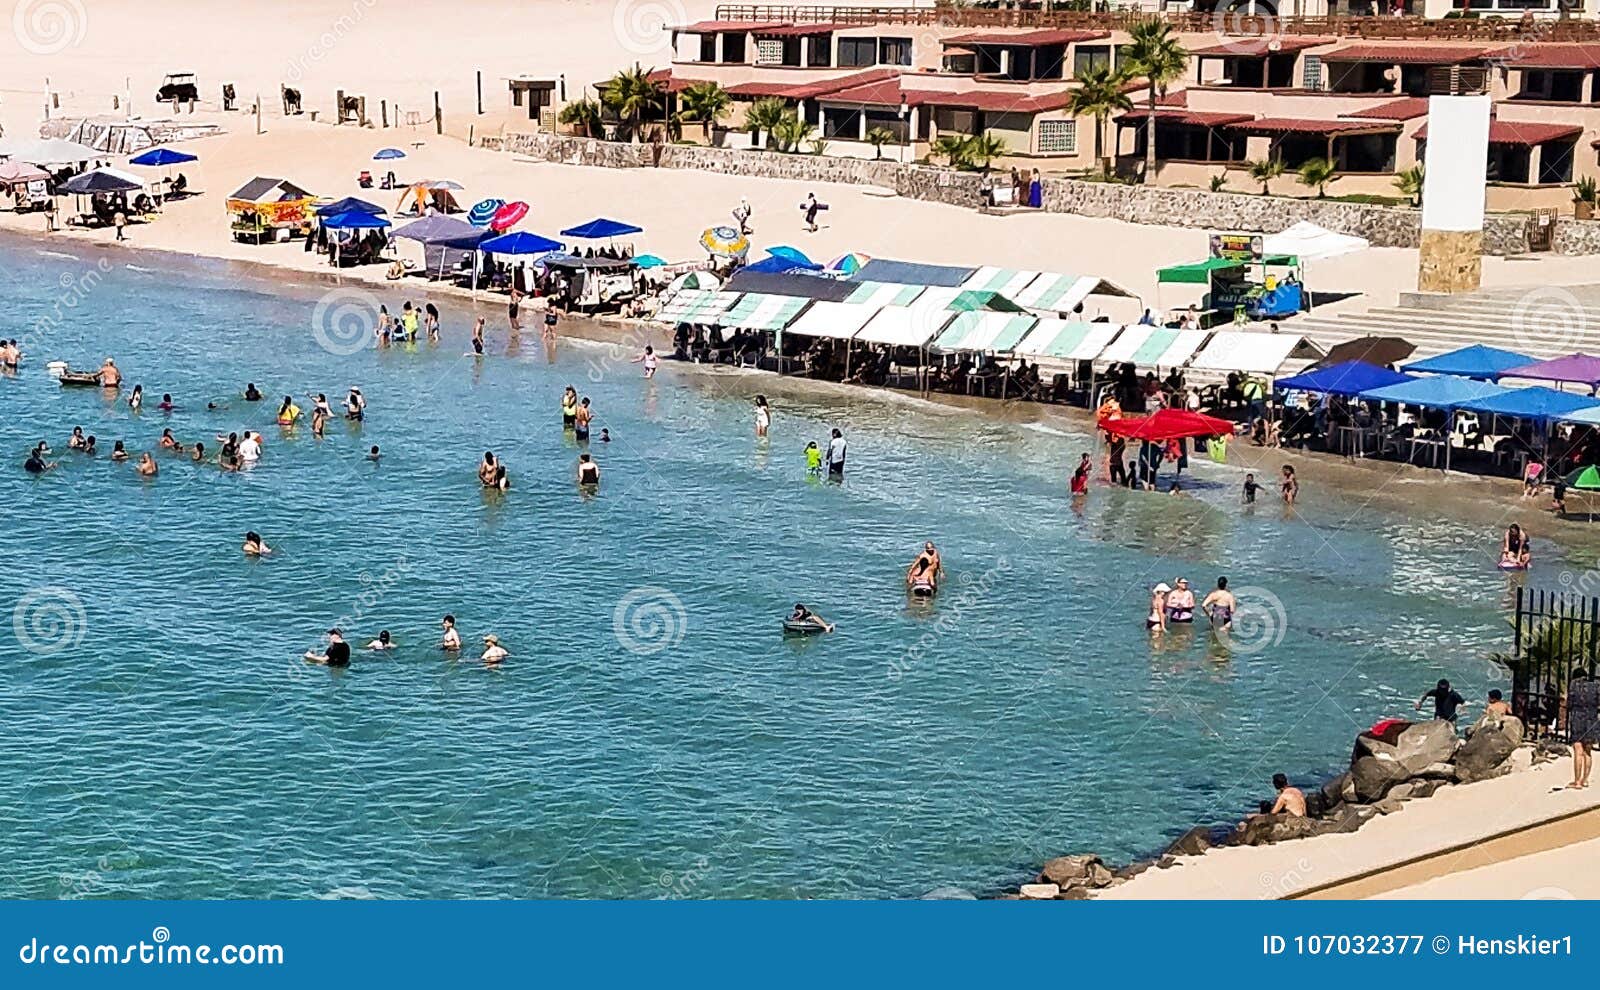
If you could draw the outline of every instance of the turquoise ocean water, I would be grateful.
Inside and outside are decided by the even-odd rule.
[[[284,288],[225,266],[46,255],[19,243],[0,249],[6,296],[0,334],[29,340],[23,373],[0,381],[0,651],[0,892],[19,897],[910,897],[949,884],[984,893],[1025,878],[1047,856],[1084,849],[1123,859],[1151,852],[1188,825],[1232,816],[1268,792],[1273,771],[1317,779],[1336,769],[1356,730],[1403,707],[1442,673],[1479,698],[1492,677],[1480,655],[1504,644],[1505,581],[1484,558],[1482,533],[1308,490],[1298,516],[1273,503],[1240,507],[1237,470],[1199,464],[1190,497],[1144,496],[1096,487],[1081,508],[1066,498],[1066,470],[1088,439],[898,397],[664,367],[650,383],[622,350],[568,342],[549,355],[532,332],[511,354],[497,307],[484,361],[463,356],[471,319],[460,302],[446,307],[443,345],[331,352],[312,329],[344,318],[322,287]],[[247,427],[266,434],[266,458],[238,475],[164,456],[158,480],[64,449],[72,425],[140,452],[168,425],[185,442]],[[1142,627],[1148,585],[1184,574],[1202,592],[1225,573],[1251,609],[1231,650],[1195,630],[1153,649]],[[572,382],[617,440],[592,447],[606,474],[600,494],[584,498],[571,482],[578,448],[560,429],[558,395]],[[322,439],[273,427],[274,399],[323,390],[336,405],[353,383],[372,403],[363,427],[335,419]],[[92,366],[109,353],[147,395],[142,414],[47,378],[46,360]],[[334,673],[298,659],[337,620],[358,644],[387,627],[402,647]],[[940,542],[949,578],[932,608],[907,604],[900,574],[925,537]],[[834,425],[848,432],[851,473],[842,487],[806,479],[801,448]],[[455,612],[470,648],[494,631],[513,654],[498,670],[434,650],[441,614]],[[777,620],[798,599],[840,624],[832,637],[785,642]],[[485,448],[508,461],[515,487],[505,498],[484,495],[473,472]],[[62,467],[40,479],[22,472],[25,451],[46,438]],[[771,441],[755,441],[750,398],[763,390],[775,401]],[[279,552],[252,562],[237,549],[244,530],[259,529]],[[243,403],[244,382],[258,382],[270,401]],[[164,391],[180,404],[169,416],[154,409]]]

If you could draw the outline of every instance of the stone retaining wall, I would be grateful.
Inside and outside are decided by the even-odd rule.
[[[1420,209],[1377,205],[1051,178],[1044,181],[1044,211],[1143,223],[1221,230],[1278,231],[1302,219],[1334,231],[1367,238],[1374,246],[1417,248],[1420,244]],[[976,208],[980,203],[983,180],[979,174],[897,162],[680,145],[627,144],[572,137],[519,133],[480,138],[479,145],[556,163],[614,168],[660,167],[815,182],[878,186],[910,199]],[[1482,251],[1491,255],[1519,254],[1527,251],[1527,218],[1521,214],[1491,214],[1486,217]],[[1600,221],[1561,220],[1557,224],[1554,251],[1563,254],[1600,254]]]

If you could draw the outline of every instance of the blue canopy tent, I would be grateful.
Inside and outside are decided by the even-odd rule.
[[[560,243],[530,232],[517,232],[490,237],[477,245],[479,251],[492,254],[519,255],[547,254],[561,251],[563,247]]]
[[[332,229],[379,229],[391,227],[390,221],[374,214],[356,210],[346,212],[319,216],[319,222],[325,227]]]
[[[806,266],[798,264],[791,259],[772,255],[764,259],[746,266],[741,271],[776,274],[798,270],[805,270]]]
[[[1512,368],[1525,366],[1533,362],[1533,357],[1512,351],[1483,345],[1472,345],[1405,365],[1404,370],[1410,373],[1427,373],[1483,380],[1495,380]]]
[[[192,154],[171,149],[158,147],[149,150],[135,157],[130,159],[130,164],[140,166],[169,166],[198,161],[198,157]]]
[[[1455,411],[1472,403],[1493,397],[1502,396],[1513,391],[1487,382],[1453,376],[1422,377],[1408,382],[1367,390],[1357,394],[1363,400],[1444,410],[1448,413],[1444,445],[1445,469],[1448,470],[1451,454],[1450,434],[1453,430]]]
[[[381,215],[387,212],[383,207],[355,197],[345,197],[317,209],[316,214],[320,217],[349,213],[365,213],[375,215]]]
[[[1555,420],[1562,420],[1574,413],[1587,409],[1600,408],[1600,401],[1592,397],[1563,392],[1543,386],[1533,386],[1507,391],[1502,394],[1462,403],[1459,408],[1510,418],[1516,418],[1545,423]]]
[[[1276,380],[1275,385],[1279,391],[1291,390],[1347,396],[1416,380],[1415,376],[1397,372],[1361,361],[1349,361],[1331,366]]]
[[[605,218],[598,218],[587,223],[559,231],[562,236],[584,239],[606,239],[643,232],[643,228],[633,225]]]

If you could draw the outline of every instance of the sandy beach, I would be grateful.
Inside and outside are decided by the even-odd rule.
[[[506,122],[505,78],[512,75],[565,76],[572,93],[630,63],[666,64],[665,23],[683,23],[712,14],[711,0],[572,0],[531,5],[495,0],[476,3],[469,22],[454,5],[425,0],[400,8],[372,0],[198,6],[171,1],[54,5],[22,0],[17,30],[0,36],[0,121],[7,135],[35,135],[46,77],[62,98],[59,114],[110,113],[113,99],[131,91],[135,115],[162,116],[149,99],[165,71],[199,73],[204,99],[214,102],[222,81],[235,82],[243,105],[263,94],[262,134],[252,114],[200,110],[192,120],[220,124],[226,134],[178,145],[201,159],[184,169],[197,196],[169,204],[154,221],[129,227],[127,243],[113,245],[113,230],[62,230],[44,246],[65,252],[90,244],[130,253],[154,250],[384,285],[382,265],[335,272],[299,242],[259,246],[232,241],[223,204],[228,193],[255,175],[283,177],[328,198],[362,195],[392,209],[399,193],[359,189],[355,178],[382,146],[404,148],[400,179],[450,179],[463,185],[462,204],[488,197],[527,200],[533,209],[521,228],[546,235],[603,214],[643,226],[633,246],[673,262],[698,260],[697,235],[748,196],[758,249],[789,243],[821,261],[855,250],[877,257],[1094,274],[1124,285],[1152,306],[1187,305],[1191,286],[1156,291],[1156,268],[1205,256],[1206,232],[1061,215],[983,216],[967,209],[901,200],[885,190],[661,170],[611,170],[544,164],[468,146],[467,135],[497,132]],[[1444,791],[1356,832],[1257,848],[1215,850],[1170,870],[1153,870],[1101,896],[1112,898],[1280,898],[1547,818],[1600,805],[1594,792],[1550,792],[1570,764],[1560,761],[1500,779]],[[1599,839],[1574,833],[1570,849],[1530,853],[1512,891],[1492,867],[1463,859],[1459,868],[1384,895],[1427,897],[1597,896],[1600,882],[1571,868],[1591,858]],[[1357,293],[1331,307],[1354,310],[1389,304],[1415,287],[1416,250],[1375,249],[1317,264],[1314,277],[1320,291]],[[382,129],[333,126],[326,120],[336,87],[420,109],[439,91],[449,133],[437,136],[431,126]],[[1592,282],[1593,258],[1484,259],[1486,288]],[[1385,464],[1376,491],[1365,465],[1350,469],[1329,458],[1303,476],[1397,500],[1411,500],[1406,483],[1435,474]],[[1429,511],[1462,511],[1499,521],[1505,513],[1484,497],[1511,491],[1510,482],[1461,478]],[[282,82],[300,87],[320,118],[281,116],[275,94]],[[820,232],[804,232],[796,205],[810,190],[832,205]],[[39,236],[40,216],[3,213],[0,228]],[[1242,450],[1240,465],[1268,469],[1282,455]],[[1027,410],[1006,415],[1081,421],[1063,410]],[[476,113],[475,73],[482,71],[485,114]],[[1131,303],[1111,315],[1131,321],[1138,312]]]

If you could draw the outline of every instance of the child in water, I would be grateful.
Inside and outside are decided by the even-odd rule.
[[[1244,502],[1247,504],[1253,504],[1256,500],[1256,495],[1260,485],[1255,481],[1253,473],[1246,473],[1243,485],[1243,490]]]
[[[822,466],[822,453],[815,440],[807,443],[805,450],[807,473],[815,476],[821,474]]]

